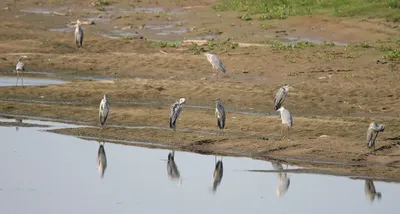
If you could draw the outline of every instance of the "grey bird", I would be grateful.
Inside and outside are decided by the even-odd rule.
[[[286,172],[278,172],[277,175],[278,175],[279,181],[276,191],[276,195],[279,197],[283,197],[289,188],[290,184],[290,178],[288,177]],[[283,167],[281,163],[277,162],[271,162],[274,170],[281,171],[283,170]]]
[[[284,139],[284,127],[287,126],[288,132],[288,138],[289,136],[289,130],[293,125],[293,123],[292,116],[289,111],[282,106],[277,110],[278,112],[279,110],[282,123],[282,127],[281,131],[282,139]]]
[[[216,155],[215,157],[215,167],[213,175],[213,188],[212,186],[213,193],[215,193],[222,180],[223,174],[223,167],[222,156],[221,159],[222,160],[216,161]]]
[[[15,126],[17,133],[19,130],[19,124],[20,124],[24,121],[21,119],[15,119],[16,124],[17,122],[16,128]]]
[[[180,186],[182,182],[181,183],[180,173],[177,166],[175,162],[175,157],[174,155],[175,151],[173,151],[168,154],[167,168],[168,178],[173,181],[174,181]]]
[[[109,112],[110,108],[110,102],[108,96],[108,94],[105,94],[103,98],[100,103],[99,110],[99,119],[102,126],[104,125],[108,117]]]
[[[221,102],[220,98],[218,98],[217,97],[216,102],[215,116],[217,120],[217,125],[219,129],[224,129],[225,127],[225,123],[226,117],[225,110]]]
[[[18,61],[16,65],[16,69],[17,77],[16,85],[17,87],[18,80],[20,75],[21,75],[22,87],[23,85],[23,72],[25,71],[24,62],[23,64],[21,56],[18,60]]]
[[[281,106],[283,103],[285,99],[288,94],[289,90],[291,87],[286,84],[280,88],[276,94],[275,98],[274,99],[274,111],[278,110]]]
[[[367,144],[368,148],[372,148],[374,152],[375,150],[375,145],[376,139],[378,135],[379,132],[383,132],[385,128],[386,127],[382,124],[378,124],[374,122],[372,122],[371,124],[370,122],[369,128],[367,130]]]
[[[104,176],[104,174],[107,167],[107,160],[105,151],[104,146],[105,143],[102,144],[99,142],[98,156],[97,159],[98,172],[100,173],[102,179]]]
[[[221,61],[218,57],[217,55],[209,53],[204,53],[204,54],[207,58],[207,59],[211,64],[213,68],[213,73],[215,69],[217,73],[217,82],[218,80],[218,71],[220,71],[224,73],[226,73],[226,69],[222,62]]]
[[[376,192],[376,190],[374,184],[372,180],[365,180],[365,193],[368,200],[372,202],[377,198],[379,200],[381,199],[382,195],[380,192]]]
[[[176,122],[178,118],[183,107],[183,104],[186,103],[186,99],[184,98],[180,98],[179,101],[177,101],[170,106],[169,126],[169,127],[174,130],[176,129]]]
[[[76,23],[75,27],[76,25],[75,32],[75,38],[76,44],[78,48],[81,48],[83,44],[83,40],[84,36],[83,30],[81,26],[81,23],[78,19]]]

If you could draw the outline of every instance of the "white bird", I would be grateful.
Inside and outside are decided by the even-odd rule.
[[[283,134],[284,128],[286,125],[288,129],[288,138],[289,136],[289,130],[293,125],[292,115],[291,115],[289,111],[282,106],[276,111],[279,111],[280,113],[281,118],[282,122],[282,130],[281,128],[282,139],[284,138]]]
[[[180,98],[180,100],[172,104],[170,108],[169,125],[171,129],[175,130],[176,128],[176,121],[178,118],[183,107],[183,105],[186,101],[186,99],[184,98]]]
[[[99,142],[98,156],[97,161],[98,170],[101,176],[102,179],[104,176],[105,171],[107,167],[107,160],[105,151],[104,146],[104,142],[103,145]]]
[[[109,112],[110,106],[110,102],[108,96],[108,94],[105,94],[103,98],[100,103],[99,110],[99,118],[101,125],[104,125],[105,121],[106,122]]]
[[[23,85],[23,72],[25,71],[24,62],[23,64],[21,56],[18,60],[17,64],[16,65],[17,80],[16,85],[16,87],[18,82],[19,76],[20,75],[21,75],[22,87]]]
[[[213,72],[215,68],[216,72],[217,72],[217,82],[218,80],[218,71],[220,71],[224,73],[226,73],[226,69],[222,62],[221,61],[218,57],[219,56],[209,53],[204,53],[204,54],[207,58],[207,59],[211,64],[213,68]]]
[[[78,19],[76,23],[75,27],[76,25],[75,32],[75,38],[76,44],[78,48],[81,48],[83,44],[83,40],[84,36],[83,29],[81,27],[81,23]]]
[[[370,122],[369,128],[367,130],[367,144],[368,148],[370,148],[372,147],[375,152],[375,142],[379,132],[383,132],[385,128],[386,127],[382,124],[378,124],[374,122],[372,122],[371,124]]]
[[[280,108],[284,101],[289,91],[289,88],[292,88],[286,84],[280,88],[276,94],[275,98],[274,99],[274,111],[278,110]]]

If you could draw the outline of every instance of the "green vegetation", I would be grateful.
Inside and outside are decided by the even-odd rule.
[[[162,48],[169,47],[176,48],[180,46],[181,45],[177,42],[173,42],[161,41],[156,41],[158,42],[153,42],[152,41],[153,45],[158,46]]]
[[[353,16],[364,16],[374,18],[385,18],[391,21],[400,21],[400,0],[221,0],[213,6],[216,11],[225,11],[232,10],[241,12],[247,14],[239,16],[240,19],[245,20],[251,20],[251,15],[257,14],[261,14],[259,17],[260,20],[273,19],[283,19],[289,16],[318,14],[327,13],[331,15],[344,17]]]
[[[299,49],[303,49],[309,47],[313,47],[314,45],[313,43],[307,42],[299,42],[295,44],[285,44],[277,40],[274,40],[272,44],[273,49],[278,50],[286,50]]]
[[[96,6],[96,9],[100,11],[105,11],[105,7],[101,5],[97,5],[99,6]]]
[[[230,49],[235,49],[239,47],[239,44],[235,43],[232,43],[228,41],[222,42],[207,41],[207,44],[203,45],[199,45],[196,43],[192,43],[192,44],[189,48],[190,52],[191,51],[196,55],[201,53],[204,52],[216,51],[216,50],[224,52],[226,52]]]
[[[134,38],[131,36],[123,36],[119,38],[122,40],[131,40]]]
[[[110,0],[98,0],[98,4],[97,5],[103,6],[107,6],[112,4],[113,2]]]

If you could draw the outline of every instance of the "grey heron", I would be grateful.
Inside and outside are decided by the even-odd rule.
[[[373,151],[375,151],[375,142],[379,132],[383,132],[385,128],[386,127],[382,124],[378,124],[374,122],[372,122],[371,124],[370,122],[369,128],[367,130],[367,144],[368,148],[373,148]]]
[[[75,32],[75,39],[77,47],[80,48],[82,47],[84,35],[83,30],[81,26],[81,23],[78,19],[76,23],[75,27],[76,25]]]
[[[18,61],[16,65],[16,69],[17,77],[16,85],[17,87],[18,80],[20,75],[21,75],[22,87],[23,85],[23,72],[25,71],[24,62],[23,64],[21,56],[18,60]]]
[[[290,184],[290,178],[288,177],[286,172],[279,172],[277,173],[279,180],[279,182],[276,191],[276,195],[279,197],[283,197],[289,188]],[[280,171],[284,170],[282,164],[278,162],[271,162],[274,170]]]
[[[15,126],[17,133],[19,130],[19,124],[20,124],[24,121],[21,119],[15,119],[16,124],[17,122],[16,128]]]
[[[374,184],[372,180],[365,180],[365,193],[368,200],[372,202],[373,201],[374,201],[376,197],[379,201],[381,199],[382,195],[380,192],[376,192],[376,190]]]
[[[284,131],[284,127],[287,126],[288,132],[288,138],[289,136],[289,130],[293,125],[292,115],[291,115],[289,111],[282,106],[276,111],[278,111],[280,112],[280,116],[282,121],[282,127],[281,131],[282,139],[284,138],[283,131]]]
[[[168,154],[167,169],[167,171],[169,179],[174,181],[180,186],[182,182],[181,183],[180,173],[177,166],[175,162],[175,157],[174,155],[175,151],[173,151]]]
[[[103,126],[107,119],[109,113],[110,105],[110,100],[109,102],[108,94],[105,94],[103,98],[100,103],[99,110],[99,119],[102,126]]]
[[[183,105],[186,101],[186,99],[184,98],[180,98],[179,101],[177,101],[170,106],[170,110],[169,123],[170,128],[174,130],[176,129],[176,122],[178,118],[183,107]]]
[[[284,84],[278,91],[274,99],[274,111],[278,110],[281,106],[283,103],[285,99],[288,94],[289,90],[291,87],[286,84]]]
[[[222,180],[223,174],[223,165],[222,158],[221,156],[221,160],[216,161],[216,155],[215,158],[215,167],[213,175],[213,188],[212,186],[213,193],[215,193]]]
[[[102,179],[104,176],[105,171],[107,167],[107,160],[105,151],[104,147],[105,143],[101,144],[99,141],[99,145],[97,161],[98,170],[101,176]]]
[[[218,80],[218,71],[220,71],[224,73],[226,73],[226,69],[222,62],[221,61],[218,57],[217,55],[209,53],[204,53],[204,54],[207,58],[207,60],[211,63],[214,73],[214,69],[216,70],[217,74],[217,82]]]
[[[225,127],[225,123],[226,117],[225,110],[219,97],[218,99],[217,97],[216,102],[215,116],[217,119],[217,125],[219,129],[224,129]]]

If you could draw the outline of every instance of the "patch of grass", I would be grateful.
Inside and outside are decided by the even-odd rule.
[[[96,6],[96,9],[100,11],[105,11],[105,7],[101,5],[97,5],[99,6]]]
[[[299,49],[303,49],[309,47],[314,47],[314,44],[310,42],[299,42],[295,44],[285,44],[277,40],[275,40],[274,42],[273,40],[272,47],[276,50],[288,50]]]
[[[134,38],[131,36],[123,36],[119,38],[122,40],[131,40]]]
[[[324,41],[323,44],[325,46],[335,46],[335,43],[333,42],[328,41]]]
[[[110,0],[98,0],[98,5],[103,6],[107,6],[112,4],[113,2]]]
[[[385,18],[391,21],[400,21],[400,4],[399,0],[221,0],[212,6],[216,11],[226,11],[230,10],[237,11],[248,14],[248,16],[256,14],[262,14],[259,18],[260,20],[273,19],[283,19],[289,16],[306,15],[327,13],[331,15],[344,17],[353,16],[364,16],[374,18]]]
[[[400,61],[400,49],[394,49],[396,50],[388,51],[390,52],[383,57],[386,59],[392,61]]]
[[[259,27],[263,29],[267,29],[265,30],[269,29],[273,29],[277,27],[271,24],[266,24],[262,23],[262,25],[261,23]]]
[[[253,19],[252,18],[249,14],[242,14],[244,15],[239,15],[238,18],[245,21],[249,21]]]
[[[196,43],[192,43],[192,44],[189,48],[190,52],[191,51],[196,55],[204,52],[217,51],[227,52],[230,49],[235,49],[239,47],[239,44],[235,43],[232,43],[228,41],[221,42],[217,42],[209,40],[205,45],[199,45]]]
[[[156,46],[158,46],[162,48],[169,47],[176,48],[180,46],[180,44],[176,42],[158,41],[160,42],[154,42],[152,43]]]

